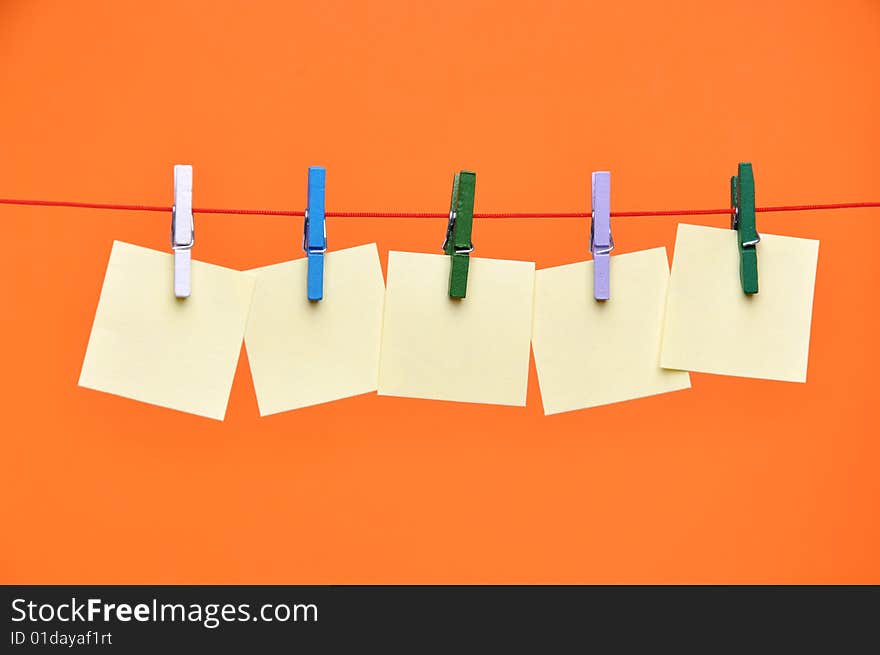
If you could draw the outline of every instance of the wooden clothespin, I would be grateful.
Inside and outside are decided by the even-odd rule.
[[[466,298],[470,254],[474,249],[472,238],[474,201],[475,193],[475,172],[464,170],[454,176],[450,210],[445,239],[442,248],[451,260],[449,294],[451,298]]]
[[[303,249],[307,256],[307,296],[309,301],[320,301],[323,297],[324,255],[327,250],[326,223],[325,218],[325,186],[326,172],[324,167],[309,167],[308,175],[307,205],[304,215]]]
[[[610,172],[604,171],[592,172],[592,213],[590,239],[590,249],[593,255],[594,267],[594,299],[601,301],[610,300],[610,254],[614,248],[614,243],[610,223]]]
[[[755,194],[754,176],[751,163],[742,162],[738,166],[738,175],[731,177],[731,205],[732,213],[731,226],[738,234],[738,245],[740,256],[740,276],[743,292],[748,295],[758,294],[758,276],[757,253],[756,247],[760,240],[756,227]]]
[[[174,202],[172,210],[171,244],[174,255],[174,293],[177,298],[188,298],[191,294],[191,250],[194,244],[194,220],[192,210],[192,165],[175,165],[173,170],[174,188]]]

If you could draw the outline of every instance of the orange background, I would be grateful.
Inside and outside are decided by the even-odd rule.
[[[533,365],[526,409],[365,396],[259,419],[246,357],[240,361],[225,422],[215,422],[80,388],[76,385],[113,238],[168,251],[170,215],[143,213],[3,207],[2,418],[0,574],[6,583],[880,582],[877,419],[878,321],[878,210],[758,215],[759,231],[821,239],[808,379],[805,385],[694,374],[693,390],[544,418]],[[4,0],[0,5],[0,196],[170,204],[173,163],[193,163],[196,206],[303,208],[308,164],[327,166],[327,209],[445,211],[455,169],[478,171],[476,211],[588,210],[590,171],[611,169],[613,209],[724,207],[737,161],[754,161],[759,205],[880,199],[880,2],[873,0],[764,2],[309,2],[264,4],[237,2],[72,3]],[[241,269],[300,257],[301,219],[196,215],[198,259]],[[588,220],[476,222],[478,256],[531,260],[543,267],[587,259]],[[334,250],[377,240],[382,256],[390,249],[437,252],[445,227],[443,220],[330,219],[328,233]],[[673,244],[677,219],[616,219],[617,253]],[[728,218],[710,215],[692,221],[722,227]]]

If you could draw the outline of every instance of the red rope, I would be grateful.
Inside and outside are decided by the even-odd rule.
[[[817,204],[781,206],[761,207],[756,208],[756,212],[778,212],[801,211],[843,209],[880,207],[880,202],[852,202],[848,203]]]
[[[171,212],[171,206],[83,202],[52,200],[14,199],[0,198],[0,205],[59,207],[131,211]],[[389,212],[367,211],[328,211],[325,216],[335,218],[448,218],[448,212]],[[611,217],[650,217],[712,215],[729,215],[732,211],[728,208],[720,209],[689,209],[621,211],[611,212]],[[483,212],[474,214],[474,218],[495,219],[534,219],[587,218],[591,217],[591,212]],[[757,207],[756,212],[783,212],[829,210],[859,208],[880,208],[880,202],[858,202]],[[195,214],[257,215],[302,217],[304,212],[300,210],[245,209],[235,208],[193,208]]]
[[[171,212],[171,207],[148,205],[97,203],[66,201],[38,200],[26,199],[4,199],[0,198],[0,204],[26,206],[67,207],[77,208],[100,209],[142,211],[167,212]]]

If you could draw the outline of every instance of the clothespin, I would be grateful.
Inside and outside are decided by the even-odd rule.
[[[614,248],[614,243],[610,223],[610,172],[604,171],[592,172],[592,217],[591,222],[590,245],[594,263],[594,299],[599,300],[610,300],[610,254]]]
[[[449,294],[450,298],[466,298],[469,254],[475,250],[472,241],[473,214],[475,191],[475,172],[464,170],[454,176],[449,218],[447,226],[446,237],[441,247],[451,260]]]
[[[304,220],[303,249],[307,256],[307,296],[309,301],[320,301],[323,297],[324,255],[327,250],[327,244],[325,214],[325,187],[326,171],[324,167],[309,167],[308,176],[307,205]]]
[[[192,181],[193,177],[191,165],[175,165],[173,169],[174,187],[174,202],[172,210],[171,244],[174,255],[174,293],[177,298],[188,298],[191,294],[191,250],[194,244],[194,220],[192,210]]]
[[[738,175],[731,177],[731,206],[732,212],[731,227],[737,231],[740,257],[740,276],[743,292],[748,295],[758,294],[758,274],[756,245],[761,241],[756,228],[755,195],[754,177],[751,163],[742,162],[738,166]]]

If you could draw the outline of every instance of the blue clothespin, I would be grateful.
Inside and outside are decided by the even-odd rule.
[[[604,171],[592,172],[592,217],[590,239],[590,248],[593,255],[594,265],[594,299],[601,301],[610,300],[610,254],[614,248],[614,243],[611,231],[610,220],[610,172]]]
[[[309,167],[308,176],[307,206],[305,211],[303,243],[303,249],[307,256],[307,295],[309,301],[320,301],[323,297],[324,253],[327,251],[327,244],[325,214],[325,182],[326,172],[324,167]]]

